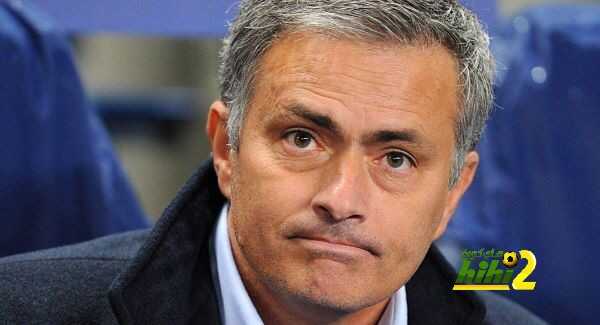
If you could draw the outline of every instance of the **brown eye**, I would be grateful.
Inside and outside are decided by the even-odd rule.
[[[289,140],[293,140],[293,144],[297,147],[303,149],[307,148],[311,145],[314,140],[311,134],[307,132],[301,131],[294,131],[294,132],[289,133],[288,138],[293,138]]]
[[[402,170],[410,168],[414,165],[411,159],[407,154],[400,152],[391,152],[386,155],[386,160],[387,164],[393,169],[396,170]]]

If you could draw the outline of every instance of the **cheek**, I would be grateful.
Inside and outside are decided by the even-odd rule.
[[[374,233],[382,234],[383,240],[386,240],[391,263],[397,264],[403,261],[409,260],[418,262],[423,257],[431,243],[436,229],[443,211],[443,202],[445,196],[434,193],[423,195],[418,195],[414,194],[388,200],[379,204],[380,207],[374,216],[389,216],[381,219],[374,217],[379,220],[373,221]]]
[[[251,157],[241,154],[232,178],[232,215],[235,215],[234,226],[238,235],[238,239],[242,245],[252,242],[260,244],[268,244],[280,239],[281,225],[288,219],[305,211],[309,206],[311,199],[310,188],[312,188],[311,183],[305,175],[292,174],[280,168],[270,160],[263,157],[268,157],[268,153],[263,154],[255,150],[246,150],[246,152],[255,152]]]

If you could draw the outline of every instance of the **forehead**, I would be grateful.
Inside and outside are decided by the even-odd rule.
[[[352,121],[363,121],[362,126],[375,126],[379,124],[411,124],[416,128],[433,130],[443,128],[452,132],[458,107],[458,78],[456,61],[444,47],[438,45],[418,44],[411,45],[338,39],[315,33],[298,33],[280,37],[264,55],[257,70],[254,95],[251,104],[263,117],[279,114],[281,110],[300,101],[303,106],[311,107],[335,118],[353,117]]]

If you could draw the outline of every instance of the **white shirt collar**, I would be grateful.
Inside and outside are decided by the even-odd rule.
[[[224,325],[246,324],[247,325],[262,325],[263,323],[244,286],[234,260],[229,239],[227,217],[228,219],[228,204],[225,204],[221,211],[218,221],[215,239],[215,244],[218,278],[222,301],[222,307],[224,319]],[[387,307],[378,324],[379,325],[407,325],[407,312],[406,291],[404,285],[393,295]]]
[[[228,210],[228,204],[225,204],[221,211],[218,221],[216,232],[215,245],[217,265],[217,270],[222,301],[223,321],[224,325],[234,325],[238,324],[255,325],[262,325],[263,323],[245,288],[235,263],[229,239],[227,222]]]

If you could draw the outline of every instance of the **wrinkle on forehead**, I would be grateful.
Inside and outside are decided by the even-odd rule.
[[[292,83],[299,87],[306,87],[327,97],[335,97],[336,93],[348,92],[348,85],[351,85],[354,100],[369,98],[371,108],[408,109],[416,104],[432,104],[436,94],[443,90],[448,81],[455,85],[451,95],[457,98],[457,73],[435,73],[441,69],[456,71],[456,62],[449,52],[442,46],[406,45],[392,45],[385,43],[367,43],[359,41],[339,40],[316,34],[310,36],[294,34],[280,40],[265,54],[257,74],[257,87],[268,80],[270,95],[275,95],[286,86]],[[431,64],[426,67],[416,64],[409,64],[398,60],[399,55],[410,60],[427,60]],[[445,57],[439,56],[440,50],[449,54]],[[410,74],[412,78],[396,78]],[[448,76],[454,77],[447,81]]]
[[[458,74],[456,70],[456,61],[442,45],[396,45],[334,39],[315,34],[299,39],[294,35],[278,40],[264,56],[256,76],[256,86],[251,106],[255,103],[261,112],[256,117],[258,123],[263,123],[289,102],[301,99],[302,103],[334,117],[338,122],[355,130],[364,130],[400,127],[417,129],[428,138],[435,147],[447,142],[448,149],[453,151],[455,118],[458,110]]]

